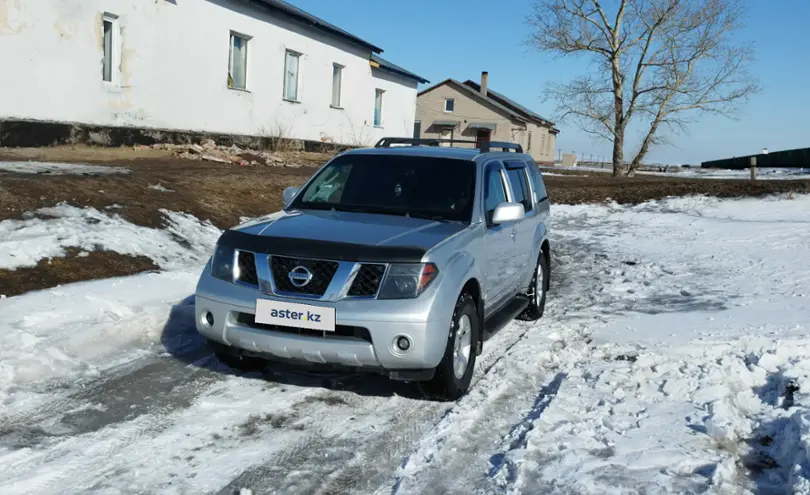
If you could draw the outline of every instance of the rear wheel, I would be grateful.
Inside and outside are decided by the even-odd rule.
[[[527,294],[530,300],[530,302],[526,309],[516,318],[525,321],[535,321],[539,319],[543,316],[546,299],[546,295],[548,284],[548,275],[549,271],[548,262],[543,248],[541,248],[532,281]]]
[[[453,315],[445,353],[442,360],[436,370],[434,377],[429,381],[421,383],[422,390],[427,395],[440,400],[456,400],[465,395],[469,389],[476,359],[476,347],[480,336],[481,326],[475,301],[469,293],[463,293],[457,301]]]

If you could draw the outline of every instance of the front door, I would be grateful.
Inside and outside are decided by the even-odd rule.
[[[478,128],[476,136],[476,146],[479,147],[485,142],[490,142],[491,133],[491,129],[484,129]]]
[[[514,257],[516,248],[516,242],[512,235],[515,226],[510,223],[498,225],[490,225],[493,212],[498,205],[507,201],[506,184],[503,179],[503,168],[500,162],[495,161],[488,164],[485,169],[484,194],[484,210],[487,227],[484,244],[486,265],[485,270],[485,291],[484,295],[486,311],[500,309],[501,305],[505,303],[512,287]]]

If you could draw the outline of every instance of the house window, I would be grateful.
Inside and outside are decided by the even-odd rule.
[[[117,18],[109,14],[105,14],[102,19],[103,39],[103,48],[102,71],[103,81],[112,83],[113,81],[116,53],[115,54]]]
[[[332,81],[332,93],[331,106],[336,108],[340,108],[341,104],[341,96],[342,74],[343,66],[337,64],[333,64]]]
[[[528,131],[528,139],[527,148],[527,152],[531,151],[532,138],[532,134],[531,131]]]
[[[228,72],[228,87],[233,89],[246,90],[247,49],[247,45],[250,38],[231,32],[230,37],[229,69]]]
[[[298,101],[298,83],[300,54],[287,49],[285,59],[284,84],[284,99],[291,101]]]
[[[377,88],[379,89],[375,89],[375,97],[374,116],[373,125],[379,128],[382,124],[382,110],[383,96],[384,90]]]
[[[444,100],[444,111],[447,113],[452,113],[454,110],[454,99],[452,98],[448,98]]]
[[[421,137],[421,121],[416,120],[414,123],[413,138],[418,139]]]

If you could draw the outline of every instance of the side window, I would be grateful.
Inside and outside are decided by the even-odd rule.
[[[533,210],[533,202],[530,189],[529,190],[528,180],[524,166],[520,165],[519,167],[508,167],[507,172],[513,193],[514,201],[523,204],[525,212],[529,212]]]
[[[531,171],[530,176],[532,181],[534,185],[534,190],[536,191],[537,199],[538,204],[546,199],[548,195],[542,174],[539,168],[535,163],[531,162],[527,162],[527,168]]]
[[[506,201],[506,195],[503,181],[498,166],[488,166],[486,170],[486,181],[484,193],[484,199],[486,219],[487,223],[490,223],[494,213],[495,208],[500,204]]]

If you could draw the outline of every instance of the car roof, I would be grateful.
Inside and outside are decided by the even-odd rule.
[[[427,146],[390,146],[392,147],[369,148],[360,148],[347,151],[342,154],[383,155],[412,156],[427,157],[446,158],[466,160],[475,160],[480,157],[507,158],[527,159],[528,155],[521,153],[499,151],[495,152],[481,153],[478,149],[453,147]]]

